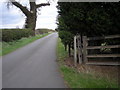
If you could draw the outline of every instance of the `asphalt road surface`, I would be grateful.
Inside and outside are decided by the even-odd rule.
[[[2,87],[5,88],[65,88],[64,82],[63,79],[60,74],[57,62],[56,61],[56,49],[58,34],[56,33],[52,33],[54,34],[51,34],[34,42],[19,49],[5,56],[3,56],[2,61]]]

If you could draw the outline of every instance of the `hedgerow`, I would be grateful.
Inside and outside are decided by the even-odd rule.
[[[8,42],[21,39],[23,37],[27,37],[32,36],[34,32],[32,30],[26,29],[4,29],[0,30],[1,32],[2,30],[2,41]]]

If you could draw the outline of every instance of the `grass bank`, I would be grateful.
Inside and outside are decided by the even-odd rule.
[[[36,40],[48,35],[48,33],[41,35],[37,35],[33,37],[26,38],[22,38],[22,39],[11,42],[0,42],[0,49],[1,53],[0,51],[0,56],[2,56],[14,51],[17,49],[22,47]]]
[[[68,86],[68,87],[73,88],[118,88],[118,86],[116,82],[110,81],[103,77],[97,77],[91,73],[87,73],[79,72],[81,73],[77,72],[77,70],[75,68],[69,67],[66,65],[65,65],[64,61],[67,56],[67,53],[64,49],[64,48],[63,44],[62,44],[60,39],[58,39],[57,53],[59,65],[60,65],[60,70],[64,77],[64,80],[67,82]]]
[[[59,58],[57,58],[60,63],[63,63],[65,58],[66,58],[68,53],[69,52],[65,51],[64,46],[61,42],[61,41],[60,37],[58,40],[57,47],[57,57]]]

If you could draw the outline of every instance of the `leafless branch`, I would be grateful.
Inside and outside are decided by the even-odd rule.
[[[18,2],[14,0],[10,0],[10,2],[21,10],[26,16],[30,13],[28,9],[26,8],[28,7],[23,6]]]
[[[49,1],[48,3],[42,3],[35,6],[38,8],[44,6],[49,6],[50,5]]]

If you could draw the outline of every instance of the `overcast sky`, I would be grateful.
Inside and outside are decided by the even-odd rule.
[[[25,22],[25,18],[26,18],[24,14],[17,8],[15,6],[11,6],[11,7],[9,10],[6,6],[5,0],[2,0],[2,2],[0,2],[0,28],[16,28],[20,27],[18,28],[23,28]],[[44,28],[55,29],[57,27],[56,23],[56,19],[57,15],[58,15],[56,6],[57,4],[57,0],[53,0],[51,3],[51,5],[49,6],[44,7],[40,8],[42,10],[40,11],[39,12],[40,16],[39,14],[37,20],[36,28]],[[22,3],[24,5],[25,5],[29,6],[27,2],[29,0],[24,0],[25,1],[23,2],[19,2]],[[42,1],[42,3],[48,1],[46,0],[37,0],[37,3],[41,3]],[[23,1],[23,0],[15,0],[18,1]]]

